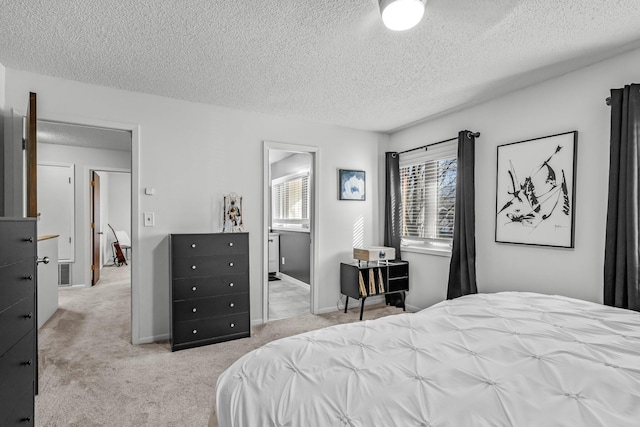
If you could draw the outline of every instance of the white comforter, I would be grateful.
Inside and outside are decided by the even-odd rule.
[[[364,426],[474,426],[640,426],[640,313],[567,298],[527,293],[474,294],[444,302],[414,314],[401,314],[374,320],[336,326],[275,341],[242,357],[220,376],[217,385],[217,413],[220,426]]]

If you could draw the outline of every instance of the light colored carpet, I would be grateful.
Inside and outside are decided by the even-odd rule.
[[[92,288],[61,290],[59,299],[60,308],[39,331],[39,394],[36,398],[36,426],[207,426],[213,405],[217,378],[234,361],[247,352],[275,339],[336,324],[357,321],[360,312],[357,307],[347,313],[335,312],[319,316],[309,315],[270,322],[252,328],[252,337],[171,353],[168,342],[135,346],[130,344],[130,293],[129,272],[127,267],[104,267],[100,284]],[[398,308],[380,305],[365,309],[365,319],[371,319],[401,312]]]

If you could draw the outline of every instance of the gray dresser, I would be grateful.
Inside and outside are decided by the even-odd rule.
[[[37,252],[36,223],[34,219],[26,219],[0,218],[0,426],[34,426],[34,401],[37,384],[36,274],[36,256]]]
[[[171,282],[171,347],[173,351],[250,336],[249,283],[249,254],[248,233],[211,233],[207,234],[170,234]]]

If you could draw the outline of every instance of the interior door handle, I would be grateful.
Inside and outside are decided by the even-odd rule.
[[[50,262],[50,258],[47,256],[46,256],[41,259],[38,259],[37,262],[38,264],[42,263],[47,264]]]

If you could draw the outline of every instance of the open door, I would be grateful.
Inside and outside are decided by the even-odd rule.
[[[92,263],[91,267],[92,273],[92,278],[91,282],[92,286],[96,285],[100,278],[100,255],[101,241],[100,220],[100,176],[94,171],[92,171],[91,187],[92,207],[92,220],[91,224],[92,238]]]
[[[24,144],[26,163],[26,217],[38,217],[37,204],[37,132],[36,93],[30,92],[27,110],[26,121],[26,131]]]

